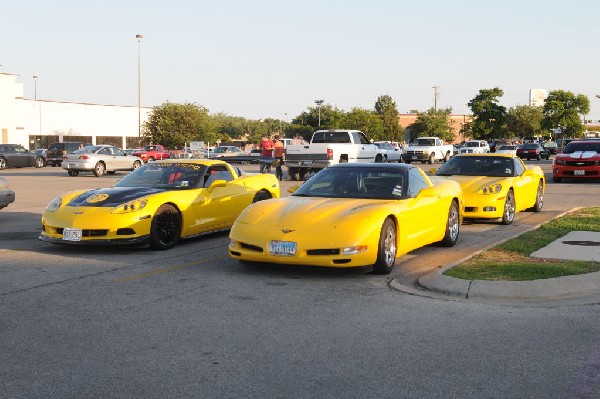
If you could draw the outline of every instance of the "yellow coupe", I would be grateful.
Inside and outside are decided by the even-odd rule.
[[[520,158],[512,154],[466,154],[456,155],[437,170],[436,176],[445,176],[460,183],[464,194],[465,204],[464,217],[476,219],[501,219],[503,224],[512,224],[516,212],[528,209],[538,212],[542,210],[545,188],[545,178],[542,169],[538,166],[526,166]]]
[[[318,266],[341,268],[372,266],[375,274],[386,274],[391,272],[398,257],[417,248],[436,242],[446,246],[453,246],[458,238],[462,214],[462,195],[459,184],[452,181],[432,182],[420,168],[404,164],[369,164],[354,163],[335,165],[322,170],[301,186],[289,197],[264,201],[249,206],[237,219],[230,232],[229,255],[243,262],[261,262]]]
[[[42,233],[38,239],[54,243],[73,244],[149,244],[154,248],[160,250],[172,248],[180,239],[229,228],[244,208],[254,202],[280,196],[279,183],[273,174],[246,174],[238,168],[218,160],[191,159],[187,160],[167,160],[148,163],[127,175],[111,188],[73,191],[56,198],[47,207],[42,216]]]

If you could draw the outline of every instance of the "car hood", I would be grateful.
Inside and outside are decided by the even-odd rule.
[[[367,218],[382,208],[390,214],[390,205],[401,203],[401,200],[375,200],[340,198],[300,197],[289,197],[258,202],[247,208],[238,219],[238,223],[255,224],[274,226],[298,226],[309,227],[314,226],[335,227],[339,222],[357,218],[356,223],[362,223]]]
[[[599,155],[596,151],[575,151],[575,152],[568,154],[563,153],[561,154],[557,154],[555,159],[587,159],[596,157],[600,157],[600,153]]]
[[[126,187],[120,188],[106,188],[90,190],[79,195],[72,199],[67,205],[74,207],[80,206],[93,207],[114,207],[132,200],[167,191],[166,189],[152,188]]]
[[[451,176],[436,176],[436,178],[446,179],[455,181],[459,183],[463,192],[468,193],[476,191],[484,185],[496,183],[500,183],[506,179],[505,177],[476,176],[466,176],[455,175]]]

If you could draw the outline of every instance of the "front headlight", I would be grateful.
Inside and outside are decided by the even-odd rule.
[[[496,194],[501,192],[502,190],[502,185],[500,184],[487,184],[489,185],[485,185],[478,189],[477,194]]]
[[[62,199],[61,197],[57,197],[48,204],[46,208],[46,211],[50,212],[54,212],[58,210],[61,207],[62,203]]]
[[[148,200],[145,198],[141,199],[136,199],[120,205],[112,210],[111,213],[116,214],[126,213],[139,211],[144,208],[147,204]]]
[[[565,165],[566,163],[566,161],[564,160],[559,160],[561,159],[557,160],[555,158],[555,164],[560,165]]]

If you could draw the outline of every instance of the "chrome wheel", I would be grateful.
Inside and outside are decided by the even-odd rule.
[[[445,235],[443,239],[440,243],[444,246],[450,247],[455,245],[458,239],[460,228],[460,213],[458,207],[458,205],[456,201],[453,200],[448,212],[447,226]]]
[[[376,274],[389,274],[392,270],[395,264],[397,247],[396,242],[396,227],[394,221],[388,217],[384,222],[381,230],[378,249],[377,259],[372,271]]]
[[[513,190],[509,190],[506,197],[503,214],[502,221],[503,224],[507,225],[511,224],[514,220],[515,214],[515,202]]]

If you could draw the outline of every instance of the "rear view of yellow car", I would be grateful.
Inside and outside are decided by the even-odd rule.
[[[279,183],[273,174],[246,174],[238,168],[222,161],[191,159],[187,160],[168,160],[148,163],[127,175],[112,188],[74,191],[56,198],[47,207],[42,216],[42,232],[39,239],[47,242],[67,244],[123,244],[136,245],[149,243],[153,248],[160,250],[172,248],[180,239],[230,228],[241,211],[251,203],[280,196]]]
[[[526,166],[520,158],[512,154],[463,154],[455,156],[441,166],[435,175],[459,182],[463,190],[465,202],[464,217],[476,219],[501,219],[503,224],[511,224],[514,219],[516,212],[529,209],[538,212],[542,210],[545,188],[545,178],[542,169],[538,166]]]
[[[434,184],[418,167],[405,164],[367,164],[354,163],[334,165],[321,171],[306,182],[289,197],[264,201],[251,205],[239,216],[230,232],[229,256],[244,262],[261,262],[342,268],[372,266],[375,274],[386,274],[391,272],[398,257],[417,248],[437,242],[447,246],[453,246],[458,238],[462,214],[462,193],[459,185],[453,181],[441,181]]]

